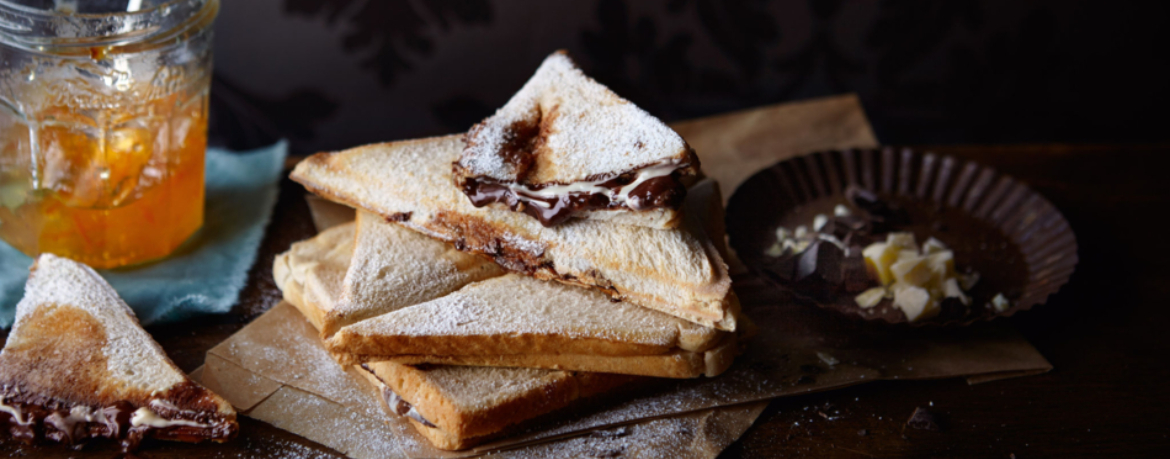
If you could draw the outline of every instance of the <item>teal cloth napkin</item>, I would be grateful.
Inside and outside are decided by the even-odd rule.
[[[288,145],[283,141],[272,146],[247,152],[234,153],[214,148],[208,149],[206,156],[206,183],[205,220],[203,228],[171,256],[161,261],[138,267],[99,271],[135,312],[143,324],[175,321],[198,314],[227,312],[237,301],[239,293],[245,284],[279,192],[278,186]],[[33,260],[0,240],[0,327],[6,328],[12,325],[16,305],[23,295],[23,289]]]

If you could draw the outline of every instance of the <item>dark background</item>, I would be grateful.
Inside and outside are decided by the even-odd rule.
[[[1163,108],[1170,100],[1166,39],[1170,13],[1166,2],[969,0],[922,1],[762,0],[582,0],[578,1],[456,0],[224,0],[217,26],[212,138],[218,144],[244,149],[284,137],[293,141],[293,153],[302,154],[372,142],[462,131],[504,103],[552,50],[567,48],[589,74],[654,114],[671,121],[773,103],[847,92],[858,92],[881,140],[887,144],[1049,142],[1161,142],[1168,139]]]

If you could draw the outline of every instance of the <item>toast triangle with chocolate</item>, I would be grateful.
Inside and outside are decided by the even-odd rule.
[[[126,450],[135,448],[144,437],[180,441],[226,441],[237,433],[236,413],[226,400],[188,379],[141,326],[130,309],[100,276],[88,266],[49,254],[41,255],[32,267],[23,298],[17,306],[15,323],[0,356],[0,426],[14,436],[30,442],[42,438],[74,444],[101,437],[120,440]]]
[[[364,375],[380,390],[384,410],[404,417],[437,448],[451,450],[466,449],[535,422],[560,410],[579,405],[586,400],[611,395],[617,389],[625,390],[646,385],[652,379],[625,375],[518,368],[500,368],[433,365],[418,367],[387,361],[379,361],[362,365]]]
[[[295,244],[287,253],[279,255],[274,265],[274,277],[282,278],[294,275],[305,280],[304,284],[280,282],[303,290],[315,304],[329,305],[329,309],[302,310],[322,333],[322,337],[328,337],[346,325],[429,300],[454,291],[469,283],[504,274],[503,270],[489,260],[463,252],[397,225],[386,223],[380,216],[359,210],[355,222],[326,230],[320,237],[328,241],[324,244]],[[292,273],[293,268],[304,271],[314,271],[311,277],[304,272]],[[336,298],[338,301],[320,301],[322,297]]]
[[[387,409],[394,415],[406,416],[414,427],[437,447],[444,449],[465,449],[500,435],[510,427],[567,406],[581,398],[593,396],[623,385],[648,379],[635,376],[518,368],[498,368],[434,365],[416,366],[377,361],[364,364],[362,373],[379,388]],[[322,269],[302,269],[297,264],[313,264],[313,260],[302,257],[289,257],[287,253],[280,255],[294,266],[285,268],[290,275],[275,277],[287,301],[303,313],[319,331],[319,323],[312,317],[322,317],[338,299],[326,296],[304,295],[303,283],[325,281],[339,284],[320,292],[339,292],[341,273],[327,274],[322,270],[335,264],[318,264]],[[348,229],[333,227],[313,238],[296,243],[291,250],[304,254],[330,254],[330,249]],[[297,244],[318,247],[296,249]]]
[[[455,182],[475,205],[504,206],[529,215],[550,227],[573,218],[608,220],[612,223],[671,229],[680,223],[679,208],[686,193],[685,183],[698,175],[699,161],[693,150],[679,135],[661,121],[584,74],[562,50],[547,57],[528,82],[497,112],[471,128],[465,137],[466,146],[453,167]]]
[[[513,274],[470,284],[451,294],[346,326],[326,342],[331,350],[356,361],[389,360],[416,363],[522,366],[634,374],[650,376],[684,378],[721,373],[737,352],[735,334],[693,324],[655,311],[624,303],[613,303],[601,293]],[[708,367],[707,362],[720,364]]]
[[[410,270],[402,282],[426,287],[413,294],[422,302],[345,326],[326,341],[340,361],[352,363],[389,359],[412,364],[433,363],[544,368],[631,374],[675,378],[689,378],[722,373],[739,352],[736,333],[723,332],[629,304],[613,303],[597,292],[511,274],[471,283],[453,292],[444,284],[425,280],[426,270]],[[323,321],[353,286],[342,286],[342,278],[353,278],[354,267],[367,262],[361,259],[386,254],[364,248],[372,244],[384,247],[406,240],[405,245],[421,249],[416,253],[440,257],[444,252],[419,246],[430,244],[441,248],[447,245],[375,218],[364,220],[374,226],[386,226],[385,231],[373,230],[369,234],[382,234],[383,238],[361,240],[353,250],[333,250],[332,246],[343,246],[353,230],[343,226],[331,228],[314,237],[297,243],[274,261],[274,277],[284,296],[320,330]],[[436,325],[454,319],[464,322],[457,333],[411,334],[403,331],[412,328],[442,329]],[[384,310],[379,304],[368,304],[370,310]],[[475,334],[473,322],[482,325]],[[314,257],[337,257],[330,261]]]
[[[736,326],[736,306],[726,265],[697,218],[684,216],[684,226],[664,230],[579,219],[549,228],[524,215],[492,207],[475,208],[450,181],[450,163],[460,155],[462,143],[458,135],[363,146],[340,152],[315,154],[298,164],[291,177],[322,197],[372,212],[417,231],[452,244],[461,250],[486,255],[508,270],[544,279],[597,289],[618,300],[636,304],[706,326],[734,332]],[[688,198],[686,205],[707,205]]]

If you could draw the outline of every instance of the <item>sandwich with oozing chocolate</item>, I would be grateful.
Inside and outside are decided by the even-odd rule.
[[[679,222],[678,213],[688,186],[699,173],[699,160],[687,143],[664,123],[585,75],[562,50],[549,56],[532,77],[506,105],[466,133],[464,154],[452,166],[456,184],[475,206],[498,205],[533,216],[545,226],[554,226],[573,218],[607,220],[621,224],[658,228],[675,228]]]
[[[43,439],[76,445],[98,437],[119,440],[126,451],[135,449],[144,437],[189,442],[229,440],[237,433],[236,413],[228,402],[189,379],[139,325],[132,311],[97,273],[85,265],[45,253],[34,264],[22,299],[17,306],[15,324],[0,355],[0,432],[30,443]]]

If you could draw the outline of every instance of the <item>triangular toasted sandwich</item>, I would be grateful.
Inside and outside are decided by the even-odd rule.
[[[730,288],[731,283],[726,264],[696,218],[688,216],[680,228],[663,230],[580,219],[548,228],[525,215],[493,207],[475,208],[450,181],[450,163],[460,156],[463,144],[458,135],[363,146],[340,152],[315,154],[297,165],[291,177],[316,194],[376,214],[427,235],[451,243],[458,249],[489,256],[505,269],[539,278],[597,289],[616,299],[653,309],[699,324],[729,331],[736,330],[736,302]]]
[[[321,234],[325,244],[296,244],[291,250],[277,258],[274,267],[274,276],[279,279],[291,276],[290,269],[312,270],[315,274],[297,273],[296,277],[307,280],[302,291],[293,293],[307,295],[310,302],[330,308],[303,311],[326,338],[343,326],[429,300],[456,290],[471,282],[501,275],[505,272],[495,264],[481,257],[463,252],[414,232],[385,222],[377,215],[358,210],[355,223],[341,225],[342,229],[332,228]],[[296,283],[278,282],[298,288]],[[338,301],[324,301],[320,298],[332,298]],[[310,317],[309,312],[321,317]],[[336,289],[326,293],[323,289]]]
[[[621,385],[645,379],[634,376],[531,369],[433,365],[414,366],[386,361],[373,361],[362,365],[363,373],[379,388],[390,412],[408,418],[415,428],[437,447],[444,449],[464,449],[500,435],[506,428],[566,406],[578,399],[604,392]],[[339,239],[353,231],[343,226],[328,229],[314,238],[296,243],[292,249],[278,257],[278,262],[291,266],[283,268],[289,275],[275,277],[286,298],[308,318],[325,316],[337,298],[304,296],[306,283],[318,283],[325,279],[331,279],[339,285],[319,291],[339,293],[341,273],[328,274],[322,269],[300,269],[302,264],[313,265],[314,260],[304,256],[290,257],[292,252],[320,254],[334,253],[325,246],[337,244]],[[439,241],[428,240],[430,244],[443,245]],[[321,263],[314,266],[324,267],[334,265]],[[409,230],[395,228],[409,235]],[[320,330],[318,322],[310,320]]]
[[[699,160],[687,143],[664,123],[584,74],[562,50],[548,56],[528,82],[495,114],[472,127],[466,135],[466,147],[453,168],[456,183],[476,206],[494,204],[530,215],[550,227],[575,217],[657,228],[675,228],[680,222],[679,210],[686,192],[685,182],[698,175]]]
[[[330,349],[357,361],[386,360],[414,363],[440,363],[472,365],[520,366],[587,371],[602,371],[650,376],[684,378],[702,375],[714,376],[725,370],[738,350],[735,334],[693,324],[655,311],[624,303],[613,303],[600,293],[512,274],[467,285],[454,293],[344,327],[326,342]]]
[[[403,416],[425,437],[438,448],[452,450],[465,449],[503,435],[523,423],[617,389],[643,385],[652,381],[648,378],[611,374],[543,370],[523,368],[503,368],[429,365],[421,368],[382,360],[362,365],[364,375],[380,389],[385,409],[396,415]]]
[[[236,413],[228,402],[189,379],[140,326],[132,311],[97,273],[85,265],[46,253],[40,256],[32,268],[23,299],[17,305],[16,320],[0,357],[0,425],[13,436],[31,442],[41,436],[56,441],[74,444],[101,437],[120,440],[126,450],[133,449],[144,437],[191,442],[207,440],[223,442],[237,433]]]
[[[343,327],[327,341],[331,350],[345,363],[387,360],[413,364],[421,363],[527,367],[617,373],[676,378],[713,376],[725,370],[739,351],[736,334],[697,325],[661,313],[625,303],[614,303],[597,292],[511,274],[472,283],[452,292],[449,285],[435,280],[435,270],[414,269],[401,272],[398,282],[415,290],[410,294],[421,302],[388,311],[376,295],[349,305],[354,314],[375,316]],[[287,298],[320,328],[317,318],[337,309],[336,303],[360,287],[361,281],[342,286],[339,278],[355,279],[355,267],[376,263],[365,259],[414,248],[415,264],[439,263],[444,252],[428,246],[446,247],[442,242],[423,237],[359,211],[359,223],[386,227],[369,231],[382,237],[375,239],[359,239],[357,246],[350,251],[330,249],[329,245],[340,245],[353,230],[344,226],[332,228],[311,239],[295,243],[288,252],[277,257],[274,277]],[[367,250],[365,246],[389,247],[400,243],[404,248],[383,251]],[[352,252],[349,273],[342,275],[347,261],[341,257]],[[338,254],[335,260],[326,261],[313,257]],[[368,281],[378,282],[379,278],[363,277]]]

